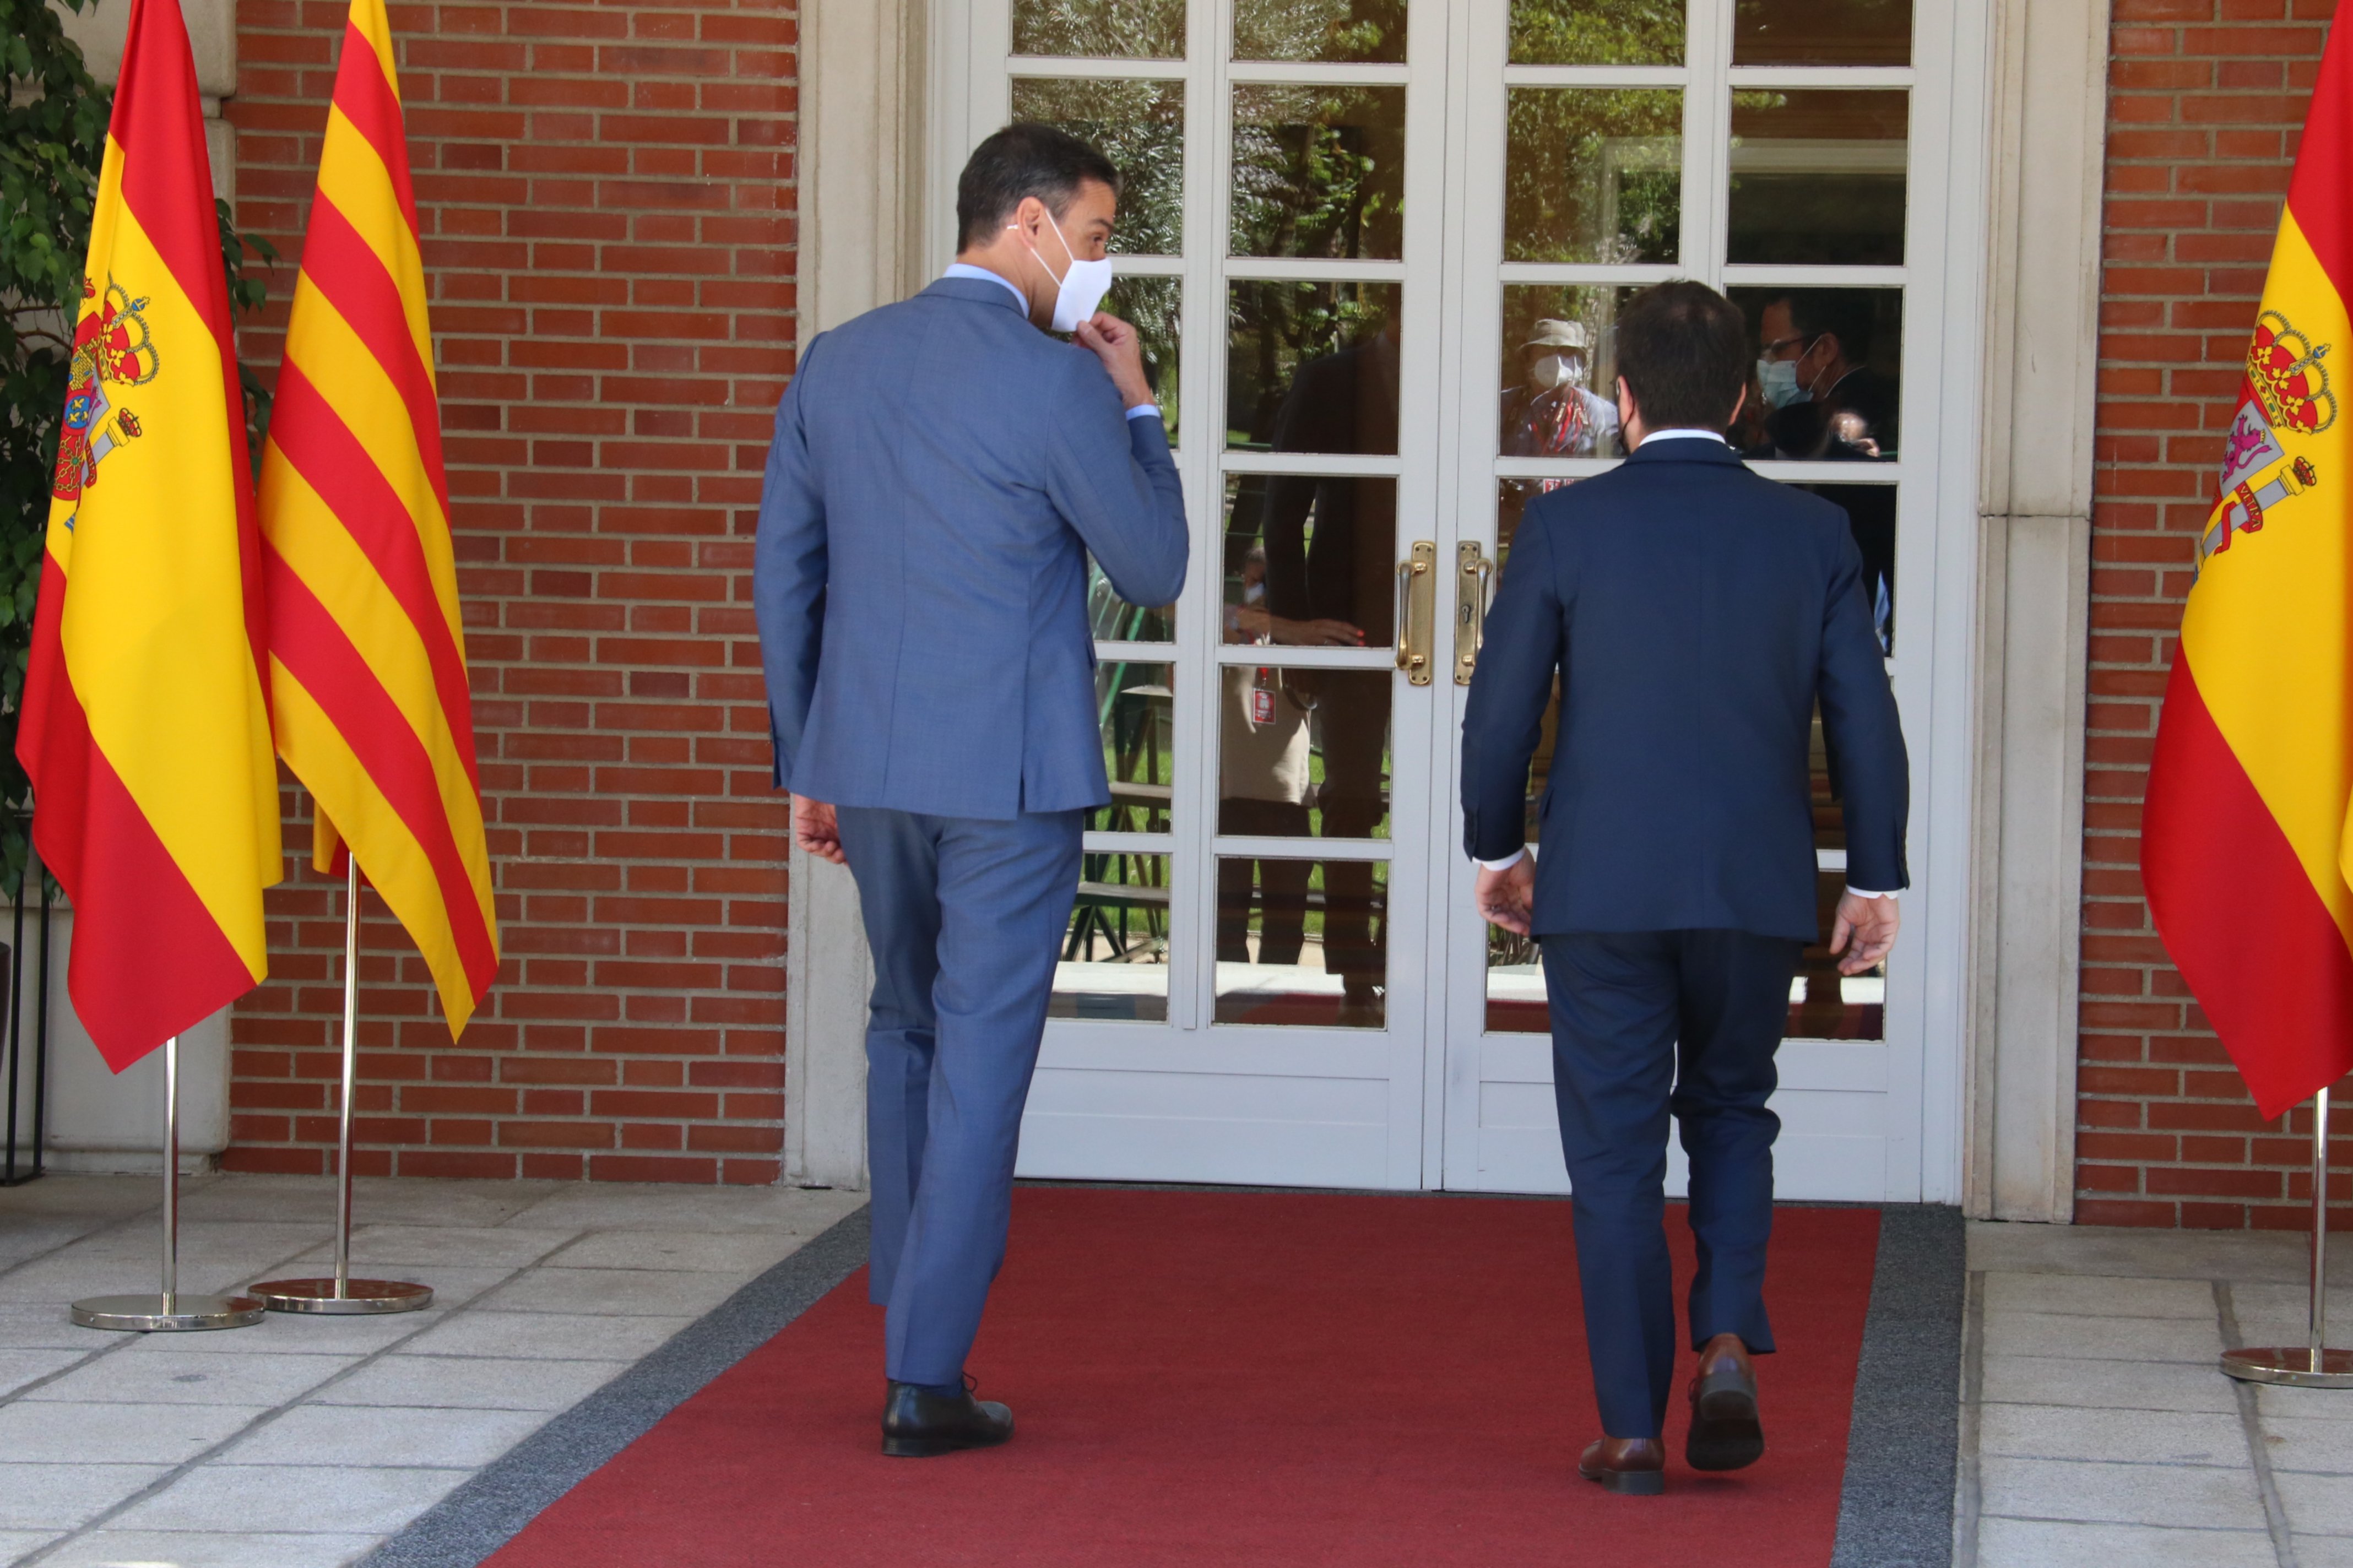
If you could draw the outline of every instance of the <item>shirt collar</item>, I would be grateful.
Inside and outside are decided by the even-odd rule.
[[[1714,441],[1720,445],[1729,446],[1723,434],[1715,430],[1694,427],[1674,427],[1650,431],[1645,434],[1642,444],[1646,445],[1653,441],[1672,439],[1704,439]]]
[[[1017,300],[1025,318],[1029,315],[1030,307],[1029,300],[1019,288],[1000,274],[982,268],[962,263],[952,263],[944,270],[943,278],[990,281],[1006,289]]]

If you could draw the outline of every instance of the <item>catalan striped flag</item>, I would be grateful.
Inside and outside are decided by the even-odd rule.
[[[421,950],[455,1037],[493,983],[501,958],[478,775],[417,228],[388,22],[383,0],[352,0],[259,486],[277,748],[317,805],[317,864],[324,870],[344,845]]]
[[[2197,543],[2199,575],[2188,600],[2155,749],[2143,824],[2142,870],[2151,909],[2169,952],[2269,1119],[2353,1070],[2353,837],[2347,816],[2353,800],[2353,422],[2345,407],[2353,372],[2353,29],[2337,28],[2327,44],[2223,451],[2219,490]]]
[[[76,913],[68,985],[79,1017],[115,1071],[254,987],[268,973],[261,891],[280,879],[279,800],[260,659],[259,553],[230,310],[189,38],[176,0],[133,0],[96,199],[16,742],[35,794],[34,841]]]

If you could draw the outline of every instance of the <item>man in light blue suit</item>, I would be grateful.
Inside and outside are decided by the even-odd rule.
[[[958,263],[913,299],[876,310],[807,342],[778,412],[758,525],[754,584],[780,785],[792,791],[796,841],[853,872],[877,973],[868,1036],[872,1300],[887,1306],[883,1452],[913,1458],[1007,1441],[1011,1413],[968,1393],[964,1369],[1007,1238],[1018,1130],[1079,876],[1084,813],[1109,801],[1087,604],[1089,554],[1127,601],[1163,605],[1181,592],[1189,552],[1183,497],[1132,326],[1100,312],[1121,178],[1087,143],[1044,125],[1014,124],[981,143],[958,182]]]

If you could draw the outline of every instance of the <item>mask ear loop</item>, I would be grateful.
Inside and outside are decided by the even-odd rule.
[[[1048,209],[1049,223],[1057,234],[1058,240],[1064,245],[1067,264],[1065,277],[1069,276],[1069,266],[1074,266],[1078,258],[1059,226],[1059,223]],[[1029,247],[1034,258],[1059,289],[1062,286],[1064,279],[1057,278],[1043,264],[1042,255],[1031,242]],[[1018,231],[1022,226],[1016,222],[1006,226],[1008,231]]]

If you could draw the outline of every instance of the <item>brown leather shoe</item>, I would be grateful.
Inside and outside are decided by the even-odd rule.
[[[1580,1476],[1601,1484],[1609,1491],[1624,1495],[1654,1496],[1663,1492],[1664,1445],[1656,1438],[1617,1438],[1605,1436],[1586,1447],[1578,1466]]]
[[[1715,1335],[1703,1349],[1689,1393],[1693,1416],[1686,1447],[1686,1463],[1698,1471],[1725,1471],[1747,1467],[1762,1456],[1765,1447],[1758,1415],[1757,1382],[1751,1359],[1744,1342],[1735,1334]]]

